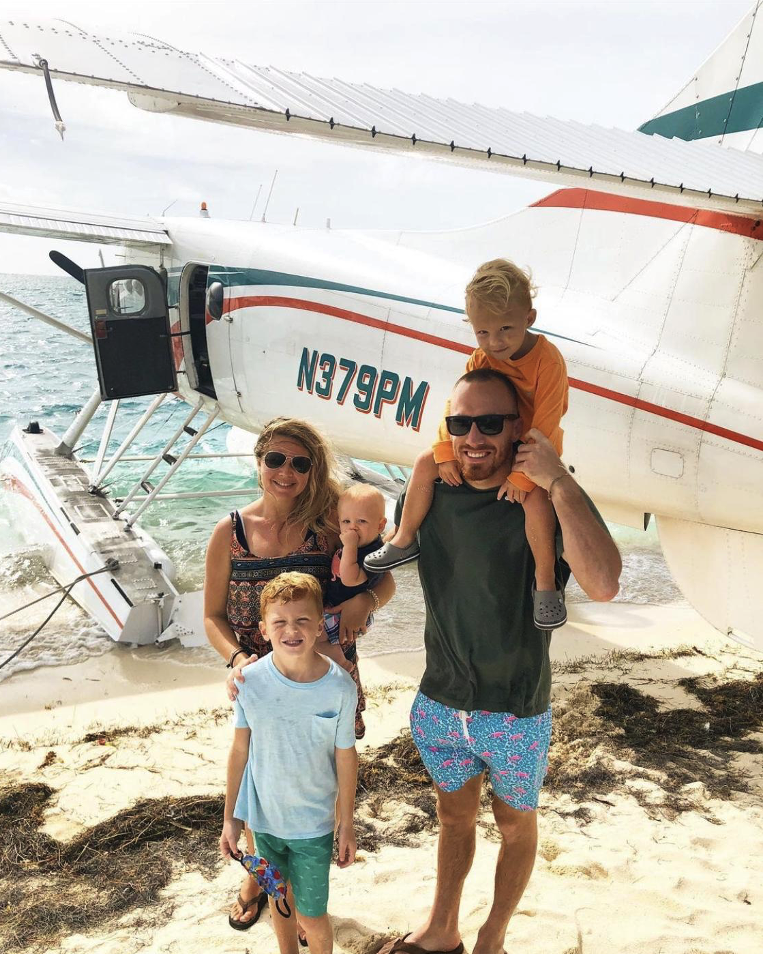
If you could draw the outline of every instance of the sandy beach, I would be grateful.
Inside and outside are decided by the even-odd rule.
[[[761,950],[761,657],[722,638],[687,607],[578,604],[571,611],[571,621],[553,640],[555,731],[548,778],[540,803],[540,850],[532,881],[510,925],[506,948],[536,954],[752,954]],[[73,666],[19,673],[0,686],[0,907],[0,948],[11,951],[117,954],[276,953],[277,947],[267,914],[247,933],[232,932],[225,916],[239,884],[241,871],[215,857],[230,728],[221,667],[179,665],[148,648],[113,652]],[[350,870],[333,869],[330,902],[338,952],[374,954],[386,939],[412,929],[428,911],[434,886],[434,799],[406,737],[410,703],[423,663],[422,652],[362,659],[361,672],[368,690],[367,737],[358,747],[362,758],[358,803],[359,858]],[[461,904],[463,938],[469,951],[490,902],[497,844],[487,796],[479,825],[477,853]]]

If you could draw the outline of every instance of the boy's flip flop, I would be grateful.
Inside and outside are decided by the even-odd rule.
[[[283,917],[287,919],[291,917],[291,909],[287,899],[288,888],[279,870],[262,857],[254,855],[245,855],[240,852],[232,852],[231,857],[238,861],[258,883],[262,891],[254,900],[258,900],[261,896],[273,897],[277,912]],[[246,929],[250,924],[255,922],[264,905],[264,901],[257,915],[251,922],[237,922],[229,917],[229,923],[236,929]],[[240,895],[238,903],[242,904]]]
[[[567,620],[567,613],[563,594],[560,590],[538,591],[534,584],[532,588],[534,624],[540,630],[551,630],[561,627]]]
[[[384,544],[381,548],[366,556],[363,565],[367,571],[376,572],[381,572],[392,569],[413,561],[418,558],[420,550],[418,542],[414,542],[406,547],[399,547],[389,542]]]
[[[248,930],[251,926],[257,922],[264,908],[268,902],[268,894],[263,890],[260,894],[253,898],[248,902],[244,902],[240,894],[237,898],[238,903],[242,909],[242,915],[246,914],[252,907],[256,905],[257,909],[253,917],[245,921],[236,919],[229,915],[229,924],[233,929],[241,931]]]
[[[429,951],[417,945],[406,940],[407,935],[396,939],[383,946],[377,954],[464,954],[464,945],[461,941],[455,948],[447,952],[437,952]]]

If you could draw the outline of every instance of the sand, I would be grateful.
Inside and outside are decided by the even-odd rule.
[[[746,954],[761,951],[761,757],[755,750],[728,759],[750,775],[747,792],[736,786],[722,798],[705,776],[680,787],[684,811],[672,810],[664,774],[621,757],[606,757],[618,782],[581,801],[562,791],[544,790],[540,807],[540,849],[534,874],[510,926],[505,949],[533,954]],[[54,789],[42,815],[42,832],[65,843],[95,824],[115,818],[144,798],[215,796],[222,792],[229,737],[222,668],[177,665],[148,648],[137,653],[116,651],[78,665],[17,674],[0,686],[0,773],[4,787],[43,782]],[[583,604],[572,607],[571,622],[554,639],[554,704],[561,713],[592,686],[605,682],[631,685],[659,700],[663,711],[679,706],[702,711],[702,703],[677,682],[685,677],[708,676],[711,681],[750,680],[761,671],[761,657],[722,639],[689,608]],[[51,938],[37,950],[106,954],[236,952],[275,954],[277,948],[267,915],[247,933],[233,932],[225,917],[240,880],[239,868],[219,862],[208,872],[178,862],[157,903],[90,926],[86,933]],[[385,938],[413,929],[426,915],[434,888],[435,832],[424,831],[374,851],[361,851],[352,869],[332,869],[330,905],[338,952],[373,954]],[[362,674],[369,691],[368,734],[358,751],[368,752],[396,737],[408,722],[408,710],[424,661],[421,652],[362,660]],[[475,862],[463,894],[461,929],[468,951],[487,912],[498,845],[488,809],[481,816]],[[411,809],[393,799],[380,798],[374,806],[376,830],[396,836]],[[109,737],[108,729],[149,726],[148,730]],[[0,921],[0,947],[11,942]]]

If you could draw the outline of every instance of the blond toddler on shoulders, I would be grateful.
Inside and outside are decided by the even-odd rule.
[[[480,266],[465,290],[465,312],[478,346],[468,359],[466,371],[489,367],[507,376],[514,385],[524,436],[534,427],[550,440],[558,454],[562,454],[562,430],[560,422],[568,407],[568,380],[564,357],[544,335],[530,331],[538,316],[532,302],[536,292],[529,273],[506,259],[495,259]],[[475,418],[452,416],[448,405],[434,447],[418,456],[411,474],[399,527],[391,538],[363,563],[367,571],[381,573],[418,558],[417,533],[431,506],[436,479],[454,487],[464,481],[452,450],[451,437],[468,435],[477,456],[481,453],[482,438],[501,434],[507,415],[490,414]],[[555,578],[556,556],[556,515],[546,492],[520,471],[513,469],[499,490],[498,498],[523,505],[527,540],[535,560],[534,621],[538,629],[549,630],[563,625],[567,618],[563,593]]]

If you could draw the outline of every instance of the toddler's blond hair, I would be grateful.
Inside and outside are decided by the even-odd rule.
[[[357,481],[354,482],[341,489],[338,504],[344,499],[367,500],[373,500],[378,506],[383,516],[385,512],[385,498],[382,492],[376,486]]]
[[[532,301],[538,291],[532,281],[530,270],[523,269],[507,259],[495,259],[480,265],[465,290],[466,305],[468,309],[471,302],[477,302],[485,305],[491,310],[499,313],[504,311],[512,304],[518,304],[532,308]]]

